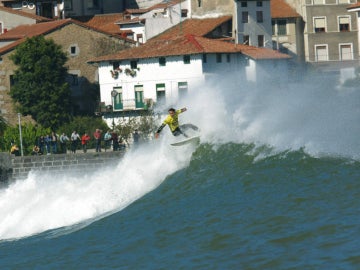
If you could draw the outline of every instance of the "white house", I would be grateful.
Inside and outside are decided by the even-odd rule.
[[[124,13],[124,19],[115,23],[120,26],[120,31],[129,38],[141,43],[145,43],[148,40],[166,30],[178,24],[179,24],[190,16],[190,0],[173,0],[161,3],[152,6],[147,9],[127,9]]]
[[[285,67],[277,64],[280,60],[286,60],[290,56],[268,49],[255,47],[232,43],[190,35],[186,35],[167,39],[152,39],[142,46],[122,51],[116,54],[92,59],[89,63],[98,65],[98,69],[102,110],[110,124],[118,118],[128,115],[133,115],[147,109],[153,104],[171,104],[191,91],[196,91],[197,87],[213,78],[234,73],[233,80],[257,80],[258,76],[264,77],[268,71],[278,69],[278,74],[284,75],[286,71]]]

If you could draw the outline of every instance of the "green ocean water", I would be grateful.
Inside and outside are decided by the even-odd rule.
[[[221,80],[218,88],[215,84],[200,89],[177,107],[187,106],[188,111],[180,116],[181,123],[191,122],[201,128],[200,144],[175,147],[169,146],[175,140],[165,128],[160,139],[151,141],[129,150],[117,166],[91,173],[85,171],[77,175],[65,174],[60,176],[32,172],[26,180],[14,182],[10,186],[0,189],[0,269],[213,269],[342,269],[360,269],[360,105],[360,90],[336,88],[331,79],[316,80],[295,85],[290,83],[276,89],[237,86],[233,89]],[[163,114],[167,108],[159,108],[157,113]]]
[[[202,144],[196,148],[188,165],[170,175],[156,188],[123,210],[96,221],[83,228],[63,233],[61,229],[15,240],[0,242],[1,262],[2,269],[358,269],[360,265],[360,254],[358,240],[360,229],[359,211],[360,207],[360,162],[348,159],[335,157],[313,157],[300,150],[283,152],[262,157],[267,148],[258,149],[253,145],[228,143],[215,147],[208,144]]]

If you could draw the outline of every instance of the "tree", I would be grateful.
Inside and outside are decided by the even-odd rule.
[[[16,103],[16,109],[24,115],[31,115],[33,119],[43,126],[55,129],[62,124],[68,122],[71,118],[71,92],[69,86],[66,82],[67,70],[64,66],[67,60],[65,53],[61,50],[61,46],[57,45],[53,40],[46,39],[42,36],[37,36],[28,39],[23,43],[19,45],[15,53],[11,55],[11,59],[18,67],[14,75],[14,85],[11,89],[10,94],[13,99]]]

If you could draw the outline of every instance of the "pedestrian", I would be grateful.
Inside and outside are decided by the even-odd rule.
[[[84,154],[85,153],[87,152],[87,145],[91,138],[90,137],[86,132],[81,138],[81,142]]]
[[[74,132],[72,133],[70,138],[71,140],[71,149],[72,153],[76,154],[76,148],[77,150],[78,143],[81,139],[79,135],[76,131],[72,131]]]
[[[59,140],[60,140],[60,149],[61,153],[62,153],[66,154],[67,152],[67,143],[69,140],[68,136],[64,133],[62,133]]]
[[[112,136],[110,130],[109,130],[105,133],[104,137],[105,145],[105,153],[107,149],[110,149],[112,138]]]
[[[47,134],[44,139],[45,143],[45,144],[47,155],[50,155],[51,153],[51,136],[48,134]]]
[[[51,143],[52,153],[55,154],[57,153],[57,147],[58,139],[58,135],[54,132],[52,132],[51,135]]]
[[[137,146],[139,142],[140,136],[140,134],[139,134],[137,129],[135,129],[135,132],[133,134],[133,141],[135,146]]]
[[[113,151],[118,151],[119,149],[118,135],[117,134],[114,130],[111,135],[112,137],[113,147]]]
[[[101,139],[102,131],[100,129],[96,129],[93,135],[95,139],[96,152],[101,152]]]

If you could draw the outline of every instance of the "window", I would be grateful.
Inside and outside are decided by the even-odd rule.
[[[256,4],[257,7],[262,7],[263,5],[262,1],[257,1]]]
[[[349,4],[349,0],[338,0],[338,3],[341,4]]]
[[[137,69],[137,63],[139,63],[135,60],[131,60],[133,61],[130,61],[130,68],[133,69]]]
[[[243,1],[241,3],[241,7],[247,7],[247,2]]]
[[[248,23],[248,12],[247,11],[243,11],[242,14],[242,23]]]
[[[315,45],[315,61],[319,62],[322,61],[328,61],[328,50],[327,45]]]
[[[314,18],[314,32],[317,33],[325,32],[326,31],[325,24],[326,26],[326,22],[325,17],[322,17],[318,18]]]
[[[87,0],[87,8],[90,9],[99,9],[99,0]]]
[[[159,65],[162,66],[166,66],[166,58],[164,57],[160,57],[159,60]]]
[[[275,35],[276,33],[276,24],[275,20],[272,20],[272,35]]]
[[[207,54],[203,54],[203,63],[207,63]]]
[[[144,108],[145,105],[144,100],[144,90],[143,85],[136,85],[134,86],[135,94],[135,108]]]
[[[251,45],[249,43],[249,35],[244,35],[243,38],[243,44],[247,45]]]
[[[165,103],[166,95],[165,83],[159,83],[161,84],[156,84],[156,99],[158,103]]]
[[[186,9],[182,9],[181,12],[181,17],[183,18],[187,18],[188,16],[188,10]]]
[[[217,63],[221,63],[222,61],[222,54],[221,53],[217,53],[216,56],[216,61]]]
[[[122,87],[114,87],[113,90],[115,94],[114,96],[113,94],[113,106],[114,110],[122,110],[123,108],[122,90]]]
[[[353,60],[352,44],[341,44],[339,45],[340,49],[340,60]]]
[[[324,4],[324,0],[313,0],[313,4],[316,5],[323,5]]]
[[[138,34],[136,35],[137,41],[137,42],[142,43],[143,43],[143,35],[142,34]]]
[[[228,63],[231,62],[231,55],[230,54],[226,54],[226,59]]]
[[[76,53],[76,47],[75,46],[71,46],[70,51],[71,55],[77,54]]]
[[[287,21],[285,20],[278,20],[277,23],[277,35],[287,35],[287,29],[286,24],[287,26]]]
[[[72,0],[64,0],[64,9],[67,10],[72,10],[73,8]]]
[[[263,21],[263,12],[261,11],[257,11],[256,13],[257,21],[258,23],[262,23]]]
[[[190,64],[190,55],[185,55],[184,54],[183,59],[184,64]]]
[[[186,82],[178,82],[178,92],[179,98],[182,98],[186,96],[188,91],[188,83]]]
[[[339,31],[343,32],[347,32],[350,31],[350,17],[348,16],[343,16],[339,17]]]
[[[69,85],[72,86],[78,86],[79,84],[78,75],[74,74],[69,74],[68,77]]]
[[[264,35],[258,35],[258,47],[264,47]]]
[[[115,70],[119,68],[120,64],[119,62],[113,62],[112,64],[113,66],[113,70]]]

